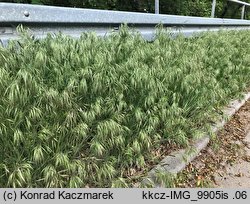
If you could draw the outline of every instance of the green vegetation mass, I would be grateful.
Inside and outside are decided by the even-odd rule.
[[[126,28],[122,28],[119,33],[113,34],[104,38],[98,37],[94,34],[83,34],[79,40],[61,35],[49,36],[39,41],[25,34],[19,42],[11,42],[6,48],[0,47],[0,187],[120,187],[130,186],[140,175],[132,172],[145,172],[149,164],[156,160],[154,152],[162,145],[171,144],[186,146],[191,138],[197,137],[220,107],[224,105],[231,99],[239,96],[250,84],[250,38],[249,31],[223,31],[216,33],[206,33],[198,37],[186,38],[179,36],[173,39],[164,30],[159,30],[154,42],[148,43],[138,34],[133,34]]]

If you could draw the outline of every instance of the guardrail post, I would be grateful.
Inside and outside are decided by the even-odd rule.
[[[245,9],[246,5],[243,5],[242,9],[241,18],[242,19],[244,19],[245,13]]]
[[[214,18],[215,16],[216,2],[216,0],[213,0],[212,5],[211,17]]]
[[[159,14],[160,12],[159,6],[160,8],[159,4],[159,0],[155,0],[155,14]]]

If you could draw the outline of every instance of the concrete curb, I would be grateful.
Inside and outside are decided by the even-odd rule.
[[[208,144],[210,140],[210,136],[217,133],[219,130],[223,128],[229,118],[231,118],[250,98],[250,92],[244,94],[244,98],[241,100],[235,100],[230,102],[229,105],[222,110],[227,119],[221,119],[213,125],[211,127],[211,132],[209,133],[205,133],[200,139],[194,140],[192,144],[186,149],[182,149],[172,153],[164,158],[163,160],[148,173],[148,175],[142,182],[143,185],[150,185],[150,187],[164,187],[163,184],[159,184],[159,182],[157,182],[157,172],[161,172],[165,174],[169,174],[174,176],[185,168],[187,164],[196,158],[202,149],[204,149]]]

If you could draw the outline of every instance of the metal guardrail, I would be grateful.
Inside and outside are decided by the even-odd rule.
[[[247,6],[250,6],[250,4],[249,3],[237,0],[228,0],[228,1],[236,3]]]
[[[193,17],[183,16],[151,14],[129,12],[111,11],[87,9],[69,8],[48,6],[34,5],[18,4],[0,3],[0,41],[5,42],[18,37],[16,30],[17,26],[21,24],[28,27],[33,34],[39,38],[43,37],[48,33],[56,33],[61,32],[78,38],[82,32],[90,31],[94,31],[99,35],[103,36],[110,32],[118,32],[120,25],[125,23],[141,33],[144,38],[148,40],[153,40],[155,33],[155,26],[161,24],[165,27],[171,29],[172,34],[182,33],[186,36],[189,36],[199,32],[210,31],[217,31],[221,29],[250,29],[250,21],[246,20],[229,19],[209,18]]]
[[[230,2],[236,3],[240,5],[242,5],[241,19],[244,19],[245,14],[246,6],[250,6],[250,4],[248,3],[237,0],[227,0]]]
[[[159,14],[160,12],[160,4],[159,0],[155,0],[155,14]]]
[[[211,17],[212,18],[216,17],[215,16],[215,12],[216,6],[217,1],[215,0],[213,0],[212,3]]]
[[[227,2],[232,2],[238,4],[242,6],[241,17],[241,19],[244,19],[246,8],[246,6],[250,6],[250,4],[242,1],[236,0],[227,0]],[[215,16],[216,2],[218,1],[214,0],[212,2],[212,6],[211,17],[214,18]]]

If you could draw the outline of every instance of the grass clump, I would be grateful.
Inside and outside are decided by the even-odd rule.
[[[61,35],[52,36],[48,35],[45,39],[36,40],[27,35],[18,42],[12,42],[6,48],[0,47],[0,187],[7,187],[122,187],[128,187],[130,179],[138,171],[143,171],[153,157],[151,152],[166,142],[181,145],[187,145],[189,140],[193,138],[208,121],[217,108],[225,104],[232,98],[236,97],[250,85],[250,42],[249,31],[223,31],[216,33],[207,33],[195,38],[185,38],[181,36],[173,39],[163,31],[159,31],[154,42],[148,44],[139,34],[132,34],[125,28],[118,33],[105,38],[98,37],[94,34],[83,34],[78,40]]]

